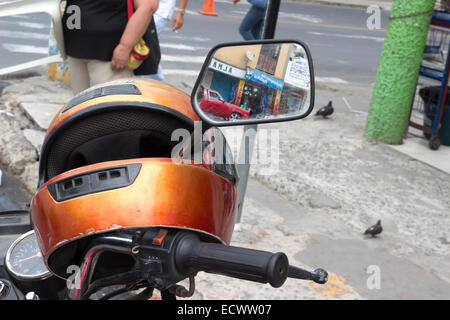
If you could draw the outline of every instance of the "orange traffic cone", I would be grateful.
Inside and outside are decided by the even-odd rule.
[[[207,15],[218,16],[218,14],[214,12],[214,0],[205,0],[204,2],[203,9],[200,11],[199,12],[200,14]]]

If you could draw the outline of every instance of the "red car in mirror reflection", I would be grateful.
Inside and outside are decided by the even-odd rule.
[[[200,105],[201,109],[204,111],[230,120],[244,118],[248,118],[250,112],[247,110],[231,103],[226,102],[220,94],[220,93],[214,90],[205,88],[203,91],[203,96]]]

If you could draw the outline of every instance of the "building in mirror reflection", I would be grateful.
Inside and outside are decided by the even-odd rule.
[[[307,57],[304,48],[297,44],[272,43],[272,44],[245,45],[219,48],[212,56],[202,82],[203,88],[211,89],[211,91],[201,90],[199,98],[206,98],[203,96],[209,94],[208,99],[213,99],[212,91],[219,101],[227,103],[249,111],[249,117],[261,117],[298,113],[305,105],[309,105],[310,93],[310,72]],[[208,110],[220,118],[228,118],[214,111]]]

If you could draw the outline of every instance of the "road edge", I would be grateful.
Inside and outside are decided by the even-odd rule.
[[[322,5],[335,6],[343,7],[356,8],[362,8],[366,9],[371,5],[375,5],[379,6],[382,10],[389,11],[391,10],[392,4],[390,3],[385,3],[381,4],[379,3],[375,3],[375,1],[372,1],[372,3],[363,3],[359,2],[347,3],[340,2],[333,0],[288,0],[291,2],[300,2],[310,4]]]

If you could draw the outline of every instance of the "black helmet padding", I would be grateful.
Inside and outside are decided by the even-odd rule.
[[[68,118],[45,139],[41,154],[39,185],[64,172],[75,168],[100,162],[126,159],[150,157],[171,157],[171,151],[178,141],[171,141],[172,133],[177,129],[186,129],[191,133],[194,126],[193,121],[182,114],[165,107],[151,104],[127,105],[123,103],[106,103],[79,112]]]

